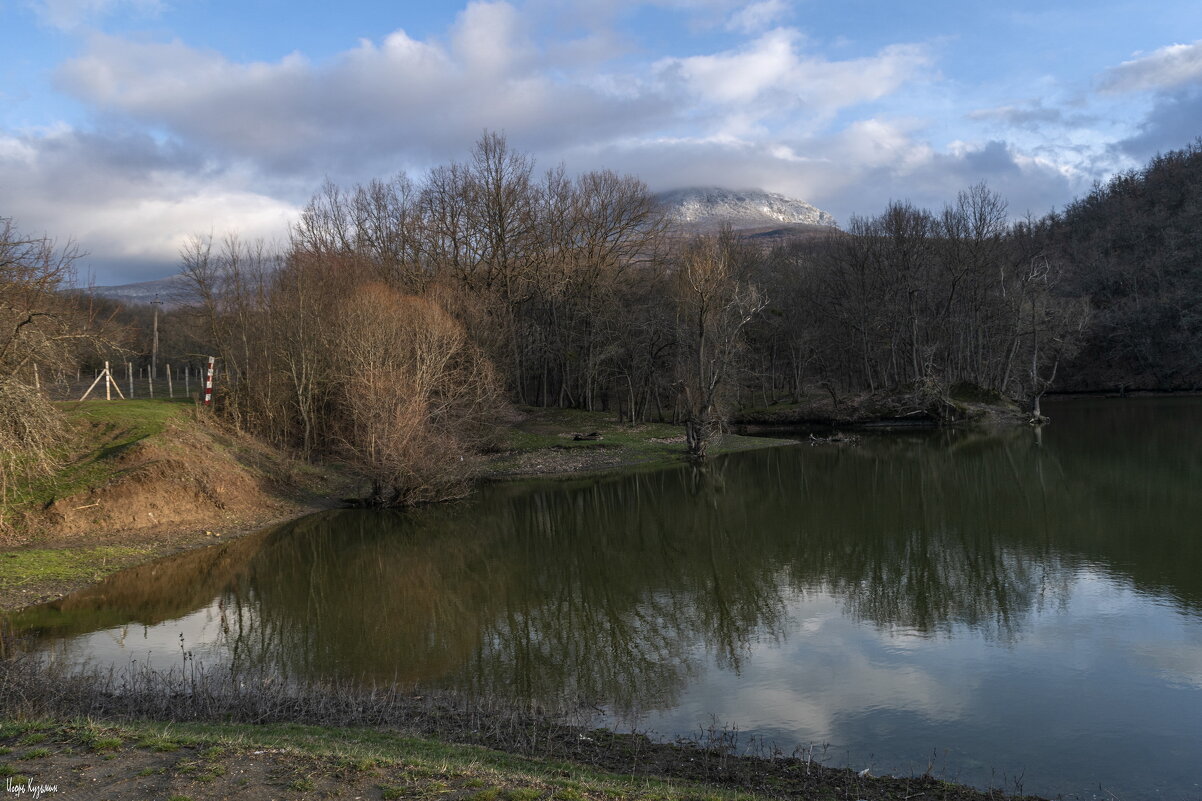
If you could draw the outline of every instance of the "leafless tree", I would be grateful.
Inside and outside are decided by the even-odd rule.
[[[685,248],[678,265],[676,286],[678,335],[680,339],[679,362],[679,382],[686,412],[686,438],[688,454],[704,458],[709,444],[723,425],[723,391],[729,389],[728,382],[738,356],[744,345],[743,330],[765,307],[766,299],[756,286],[740,278],[738,244],[728,229],[720,235],[698,237]]]

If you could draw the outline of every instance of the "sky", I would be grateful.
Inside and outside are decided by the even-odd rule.
[[[290,222],[326,178],[344,186],[405,171],[417,180],[432,166],[466,158],[483,131],[498,131],[545,169],[563,163],[571,173],[603,168],[638,175],[654,190],[710,185],[778,191],[815,204],[840,220],[879,213],[891,199],[939,209],[961,190],[982,181],[1007,198],[1012,216],[1043,215],[1088,192],[1092,184],[1202,136],[1202,4],[1194,0],[1015,2],[856,0],[499,0],[452,2],[269,0],[0,0],[0,212],[26,233],[75,241],[88,254],[80,263],[83,278],[114,285],[177,273],[180,247],[191,235],[212,233],[284,241]]]

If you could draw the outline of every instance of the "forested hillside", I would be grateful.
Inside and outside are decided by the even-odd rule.
[[[1158,390],[1202,388],[1202,143],[1201,139],[1185,149],[1158,156],[1142,169],[1119,175],[1048,220],[1054,240],[1069,271],[1063,293],[1088,299],[1094,314],[1079,354],[1065,367],[1062,388],[1085,390],[1139,389]]]

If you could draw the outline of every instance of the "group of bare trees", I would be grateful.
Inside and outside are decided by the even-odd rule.
[[[896,202],[877,217],[853,220],[848,231],[766,250],[728,231],[692,238],[672,231],[644,183],[603,170],[570,178],[561,166],[536,176],[533,162],[495,134],[485,134],[467,160],[434,168],[419,182],[404,176],[345,189],[329,182],[314,196],[295,225],[286,251],[278,253],[234,238],[196,237],[184,252],[184,272],[194,286],[203,334],[226,365],[226,411],[239,424],[308,455],[339,455],[374,476],[376,501],[393,504],[435,499],[459,492],[488,426],[505,402],[609,410],[625,420],[668,419],[685,424],[688,452],[702,456],[736,401],[799,399],[818,382],[830,395],[908,389],[940,399],[956,382],[1034,400],[1045,390],[1087,319],[1084,306],[1057,295],[1061,267],[1041,223],[1011,224],[1004,201],[983,187],[972,187],[939,215]]]
[[[438,499],[462,491],[477,446],[504,402],[614,409],[629,420],[667,414],[698,421],[713,415],[720,379],[680,402],[680,386],[691,373],[677,370],[677,316],[691,296],[682,294],[656,202],[641,181],[602,170],[570,179],[560,167],[535,180],[532,160],[509,149],[500,135],[482,137],[468,161],[435,168],[419,186],[404,176],[350,188],[326,184],[303,211],[286,252],[278,254],[235,238],[195,237],[183,253],[184,272],[192,284],[203,331],[227,368],[226,412],[241,425],[308,455],[338,455],[373,476],[375,501],[399,504]],[[727,360],[734,351],[739,328],[719,331],[724,307],[738,303],[718,294],[739,284],[719,260],[704,285],[689,285],[705,295],[705,341],[694,343],[703,360]],[[702,275],[699,259],[684,258],[682,275]]]
[[[195,341],[190,352],[218,354],[225,377],[220,408],[238,426],[309,457],[346,459],[372,477],[376,502],[402,505],[461,493],[490,426],[506,403],[607,410],[628,421],[655,419],[684,423],[689,453],[701,456],[733,406],[801,400],[817,389],[838,405],[851,395],[910,393],[938,412],[956,385],[1037,403],[1067,363],[1081,375],[1081,346],[1095,350],[1148,322],[1138,314],[1140,298],[1156,297],[1160,311],[1173,309],[1194,280],[1189,266],[1200,245],[1184,225],[1170,244],[1186,242],[1129,277],[1116,267],[1092,272],[1082,261],[1112,258],[1099,244],[1114,208],[1147,194],[1196,216],[1197,203],[1184,201],[1202,158],[1196,148],[1155,163],[1141,176],[1123,178],[1057,216],[1013,223],[1003,199],[983,186],[969,188],[938,213],[894,201],[878,216],[853,219],[846,229],[766,248],[727,230],[693,238],[670,229],[654,197],[639,179],[602,170],[571,177],[562,166],[536,174],[534,162],[491,132],[480,139],[467,160],[441,165],[416,181],[404,175],[346,188],[328,182],[309,202],[282,249],[240,240],[236,235],[194,237],[181,254],[192,303],[168,315],[173,336],[186,329]],[[81,347],[116,346],[117,338],[79,298],[61,292],[78,252],[19,232],[5,220],[0,237],[0,382],[28,384],[30,368],[78,360]],[[1175,318],[1182,359],[1197,351],[1197,316]],[[1130,358],[1144,358],[1140,339],[1134,333]]]
[[[1088,304],[1060,293],[1064,265],[1042,222],[1010,222],[1004,200],[981,184],[965,191],[939,214],[896,201],[875,217],[852,219],[845,234],[836,234],[819,243],[798,243],[780,248],[764,261],[765,283],[774,294],[772,312],[755,330],[761,373],[767,373],[772,397],[798,394],[807,373],[834,392],[911,390],[936,402],[957,383],[1032,402],[1048,388],[1060,361],[1074,353],[1088,319]]]

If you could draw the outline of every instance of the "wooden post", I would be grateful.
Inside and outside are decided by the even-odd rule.
[[[153,376],[154,370],[152,369],[148,369],[148,383],[149,397],[152,398],[154,397],[154,389],[153,385],[154,375]]]
[[[157,376],[157,359],[159,346],[158,323],[158,315],[159,307],[162,303],[156,294],[155,300],[151,302],[154,306],[153,331],[152,350],[151,367],[150,371],[152,378]]]
[[[134,385],[132,367],[132,363],[127,360],[127,374],[130,396],[131,400],[134,396]]]
[[[86,399],[91,392],[95,387],[100,380],[100,375],[98,374],[96,378],[83,395],[80,399],[81,402]]]
[[[106,362],[106,369],[105,371],[107,386],[110,386],[112,390],[116,392],[120,398],[125,399],[125,397],[121,391],[119,386],[112,375],[111,371]]]
[[[168,362],[165,366],[170,398],[174,398],[172,377],[171,372],[170,364]]]
[[[109,361],[104,361],[104,369],[103,373],[106,379],[105,383],[106,393],[106,401],[111,401],[111,388],[112,384],[109,367]]]
[[[184,367],[185,391],[186,397],[190,397],[190,366],[186,365]]]

